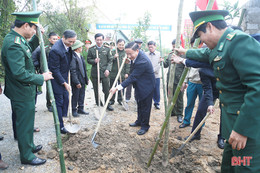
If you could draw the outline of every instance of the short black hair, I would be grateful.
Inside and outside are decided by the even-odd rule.
[[[118,39],[116,43],[119,44],[117,43],[124,42],[125,44],[125,40],[123,39]]]
[[[152,45],[156,46],[156,43],[154,41],[150,41],[146,44],[149,45],[147,46]]]
[[[138,43],[132,42],[128,43],[125,47],[125,49],[129,49],[129,48],[135,51],[138,49],[139,49],[139,47]]]
[[[102,33],[99,33],[95,34],[94,38],[96,39],[98,37],[102,36],[103,40],[104,39],[104,35]]]
[[[18,28],[19,28],[25,24],[26,23],[28,23],[31,28],[33,25],[37,26],[35,24],[27,22],[21,21],[16,19],[14,23],[14,26]]]
[[[218,20],[214,21],[209,22],[218,29],[221,30],[227,27],[227,23],[223,20]],[[198,31],[203,31],[201,32],[206,33],[206,27],[208,22],[203,24],[198,28],[198,29],[195,34],[195,38],[198,38]]]
[[[58,35],[54,32],[50,32],[48,36],[48,38],[53,37],[51,36],[56,36]]]
[[[77,36],[76,32],[73,30],[65,30],[63,34],[63,35],[65,39],[69,38],[73,38]]]

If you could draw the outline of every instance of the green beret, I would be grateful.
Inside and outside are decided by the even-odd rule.
[[[16,20],[18,20],[29,23],[38,24],[39,22],[39,17],[42,12],[40,11],[31,11],[27,12],[16,12],[11,14],[16,16]]]
[[[81,47],[85,44],[80,41],[80,40],[76,40],[74,44],[72,46],[72,50],[76,50],[76,49]]]
[[[105,42],[104,43],[105,46],[109,46],[109,43]]]
[[[199,27],[205,23],[218,20],[224,20],[224,17],[228,15],[229,13],[228,11],[224,10],[206,10],[204,11],[197,11],[189,13],[190,17],[193,22],[194,28],[194,34],[195,34]]]

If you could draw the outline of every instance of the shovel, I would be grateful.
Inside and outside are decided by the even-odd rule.
[[[71,91],[69,91],[69,121],[70,123],[65,126],[65,127],[69,133],[73,134],[77,133],[80,129],[80,126],[77,124],[72,124],[72,120],[71,116],[72,118],[72,114],[71,99]],[[69,84],[71,87],[70,76],[70,70],[68,76]]]
[[[195,134],[201,127],[205,122],[208,117],[209,117],[210,113],[209,111],[207,114],[195,129],[186,140],[178,149],[173,148],[172,151],[172,152],[171,156],[174,157],[178,155],[185,146],[191,139]]]
[[[91,141],[94,148],[96,148],[100,145],[94,141],[95,138],[101,124],[101,122],[105,114],[105,112],[110,100],[111,99],[113,94],[110,92],[105,104],[105,105],[102,111],[101,116],[99,119],[99,121],[96,128]],[[125,62],[127,58],[126,57],[124,58],[119,70],[114,82],[111,88],[115,87],[116,84],[118,80],[120,74],[123,68]]]
[[[120,90],[122,98],[122,105],[126,112],[127,111],[129,110],[129,106],[128,105],[125,101],[124,94],[123,95],[123,90]],[[117,62],[118,68],[119,70],[120,64],[119,59],[119,55],[117,58]],[[121,72],[119,76],[120,84],[122,83]],[[115,45],[116,53],[117,55],[118,53],[117,48]]]

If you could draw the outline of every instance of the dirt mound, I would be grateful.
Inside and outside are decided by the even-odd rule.
[[[117,123],[101,128],[95,139],[96,143],[102,144],[97,148],[92,147],[91,139],[93,134],[93,130],[85,129],[75,135],[69,137],[69,138],[64,144],[64,151],[66,154],[66,162],[76,167],[79,172],[167,172],[171,173],[174,172],[219,172],[220,160],[209,152],[206,152],[197,148],[196,143],[188,144],[185,147],[181,155],[171,158],[167,167],[162,167],[162,156],[161,151],[162,143],[161,143],[149,168],[146,167],[152,149],[155,143],[156,135],[151,135],[138,136],[135,132],[131,131],[129,127],[124,124],[119,124]],[[175,138],[170,138],[169,151],[170,153],[172,148],[177,148],[183,143]]]

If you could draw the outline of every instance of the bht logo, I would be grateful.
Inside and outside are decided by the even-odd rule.
[[[237,156],[233,156],[231,159],[231,165],[234,166],[241,166],[242,163],[242,166],[250,166],[250,161],[252,158],[252,156],[244,156],[243,155],[242,160],[240,156],[236,157]]]

